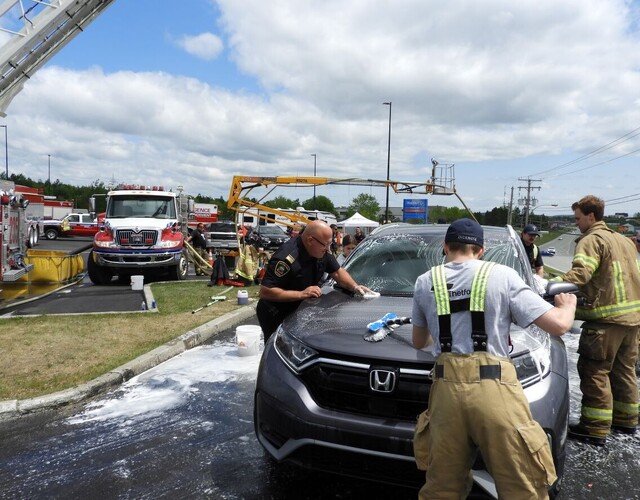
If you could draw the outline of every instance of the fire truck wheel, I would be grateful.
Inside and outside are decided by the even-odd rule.
[[[188,260],[187,255],[185,251],[183,251],[179,262],[177,266],[172,266],[169,270],[170,280],[182,280],[186,279],[188,271]]]
[[[93,252],[90,252],[88,258],[87,262],[88,274],[92,282],[96,285],[107,285],[111,282],[113,275],[111,269],[99,266],[95,262],[93,256]]]
[[[55,240],[58,236],[58,232],[57,230],[52,228],[48,228],[45,232],[45,235],[46,239],[51,240]]]
[[[36,243],[36,238],[37,234],[32,226],[31,225],[28,229],[27,240],[26,244],[27,248],[31,248],[35,247]]]

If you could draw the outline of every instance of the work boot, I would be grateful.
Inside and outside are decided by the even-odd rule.
[[[638,426],[628,426],[614,423],[613,425],[612,423],[612,430],[621,433],[629,435],[633,435],[636,433],[637,427]]]
[[[569,425],[568,432],[568,438],[597,446],[605,446],[607,439],[606,435],[597,435],[592,433],[588,430],[583,427],[580,423]]]

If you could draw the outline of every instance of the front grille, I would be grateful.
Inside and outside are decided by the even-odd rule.
[[[158,233],[156,230],[144,230],[136,232],[130,229],[116,230],[116,242],[120,245],[134,247],[139,247],[152,246],[157,243]]]
[[[377,417],[398,419],[415,422],[416,417],[427,407],[431,381],[427,374],[422,373],[418,374],[400,370],[395,371],[397,379],[394,390],[390,392],[373,391],[370,386],[370,369],[362,367],[322,362],[313,366],[300,375],[316,403],[323,408]]]

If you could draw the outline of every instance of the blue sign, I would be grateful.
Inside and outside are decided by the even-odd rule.
[[[403,199],[403,222],[407,222],[409,220],[419,220],[426,224],[428,220],[428,199]]]

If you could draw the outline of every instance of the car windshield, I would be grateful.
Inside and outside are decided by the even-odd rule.
[[[283,230],[278,227],[274,226],[260,226],[257,230],[259,234],[264,236],[283,237],[287,235]]]
[[[370,237],[358,246],[345,267],[356,282],[364,285],[384,295],[412,296],[417,277],[437,265],[444,263],[443,246],[445,227],[438,231],[416,231]],[[513,268],[527,281],[517,250],[506,229],[502,228],[485,228],[485,253],[482,259],[506,265]]]
[[[176,219],[174,199],[164,196],[147,196],[125,195],[111,197],[108,204],[106,216],[110,218],[125,218],[132,217],[166,219]]]

